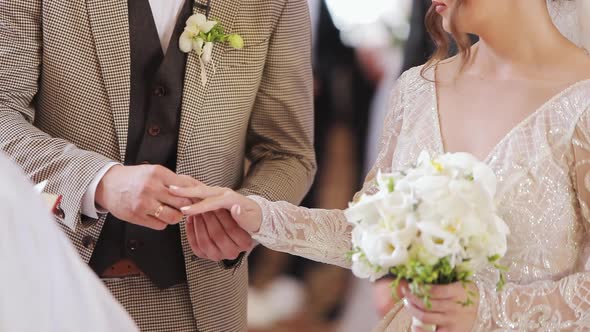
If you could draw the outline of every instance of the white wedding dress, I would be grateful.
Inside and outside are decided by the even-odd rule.
[[[480,293],[479,312],[475,331],[590,331],[590,161],[590,80],[576,83],[553,97],[510,131],[494,148],[485,160],[498,176],[498,199],[500,213],[511,229],[507,254],[501,263],[509,267],[506,285],[502,291],[496,292],[497,272],[489,270],[477,274],[475,278]],[[403,74],[394,91],[391,110],[387,117],[379,157],[361,192],[369,193],[374,190],[373,182],[377,170],[401,169],[415,162],[421,150],[427,150],[432,154],[444,153],[439,124],[435,84],[420,75],[420,68],[414,68]],[[351,246],[351,227],[346,221],[342,211],[305,209],[285,202],[270,202],[254,195],[252,198],[263,208],[263,224],[254,238],[268,248],[343,267],[350,267],[345,257]],[[412,321],[399,303],[378,327],[378,331],[408,331]],[[557,24],[575,40],[573,25],[566,25],[572,20],[556,18]],[[552,8],[552,14],[564,18],[568,12],[555,12]],[[433,78],[431,70],[426,77]]]
[[[49,208],[34,190],[22,171],[4,155],[0,153],[0,332],[102,332],[109,331],[134,332],[139,331],[132,319],[93,272],[80,258],[74,247],[55,223],[49,212]]]

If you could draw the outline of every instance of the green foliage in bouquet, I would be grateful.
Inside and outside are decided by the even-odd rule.
[[[390,273],[397,278],[392,282],[391,287],[394,293],[403,279],[409,281],[410,290],[414,295],[423,300],[427,308],[431,309],[430,292],[432,285],[444,285],[461,282],[468,292],[468,296],[466,300],[460,303],[464,306],[471,305],[476,294],[468,290],[467,286],[471,281],[472,272],[468,270],[462,270],[457,268],[453,268],[448,258],[445,257],[433,265],[425,264],[418,259],[414,258],[410,259],[407,264],[391,268]],[[502,289],[505,283],[504,273],[507,269],[496,262],[501,258],[499,256],[489,257],[489,262],[500,271],[500,277],[497,286],[498,290]]]

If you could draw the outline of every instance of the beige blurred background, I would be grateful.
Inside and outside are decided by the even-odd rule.
[[[316,183],[302,205],[314,208],[345,208],[355,192],[360,189],[364,177],[374,159],[382,121],[387,111],[388,95],[402,68],[404,43],[410,31],[412,0],[308,0],[312,24],[315,103],[316,109],[316,150],[319,166]],[[293,257],[258,247],[250,258],[249,325],[252,332],[322,331],[347,332],[370,331],[380,319],[372,297],[372,288],[368,281],[355,279],[350,271]]]

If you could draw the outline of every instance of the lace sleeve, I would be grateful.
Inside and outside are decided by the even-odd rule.
[[[559,280],[545,280],[526,285],[507,284],[502,291],[496,292],[495,287],[492,282],[476,281],[480,294],[479,320],[474,331],[585,331],[590,329],[590,262],[587,258],[582,260],[582,272],[569,275]],[[588,207],[590,203],[590,114],[586,112],[577,125],[572,142],[575,160],[573,173],[577,196],[580,203],[583,227],[587,230],[590,222],[590,211]]]
[[[309,209],[295,206],[286,202],[271,202],[259,196],[249,196],[261,206],[263,213],[263,221],[260,231],[252,237],[263,245],[271,249],[300,256],[317,261],[349,268],[349,263],[346,259],[346,254],[351,248],[351,227],[346,220],[342,210],[331,210]],[[402,116],[402,90],[404,86],[403,77],[398,80],[391,98],[390,109],[386,119],[376,163],[368,175],[362,190],[354,198],[359,198],[361,193],[368,193],[373,191],[375,177],[379,169],[386,171],[391,168],[393,153],[401,126]]]

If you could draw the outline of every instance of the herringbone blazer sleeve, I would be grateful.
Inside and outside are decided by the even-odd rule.
[[[247,194],[256,194],[274,201],[281,200],[298,204],[309,189],[316,171],[316,165],[313,147],[313,87],[311,63],[311,33],[308,6],[306,0],[287,0],[280,18],[270,38],[266,64],[251,117],[247,142],[247,157],[252,163],[240,193]]]
[[[42,0],[5,0],[0,2],[0,149],[7,154],[23,168],[28,176],[35,182],[48,180],[47,191],[63,195],[62,207],[65,213],[64,223],[73,229],[79,219],[79,213],[83,194],[96,173],[111,160],[97,153],[82,150],[65,140],[52,137],[34,126],[37,96],[42,65],[43,49],[41,22]]]

